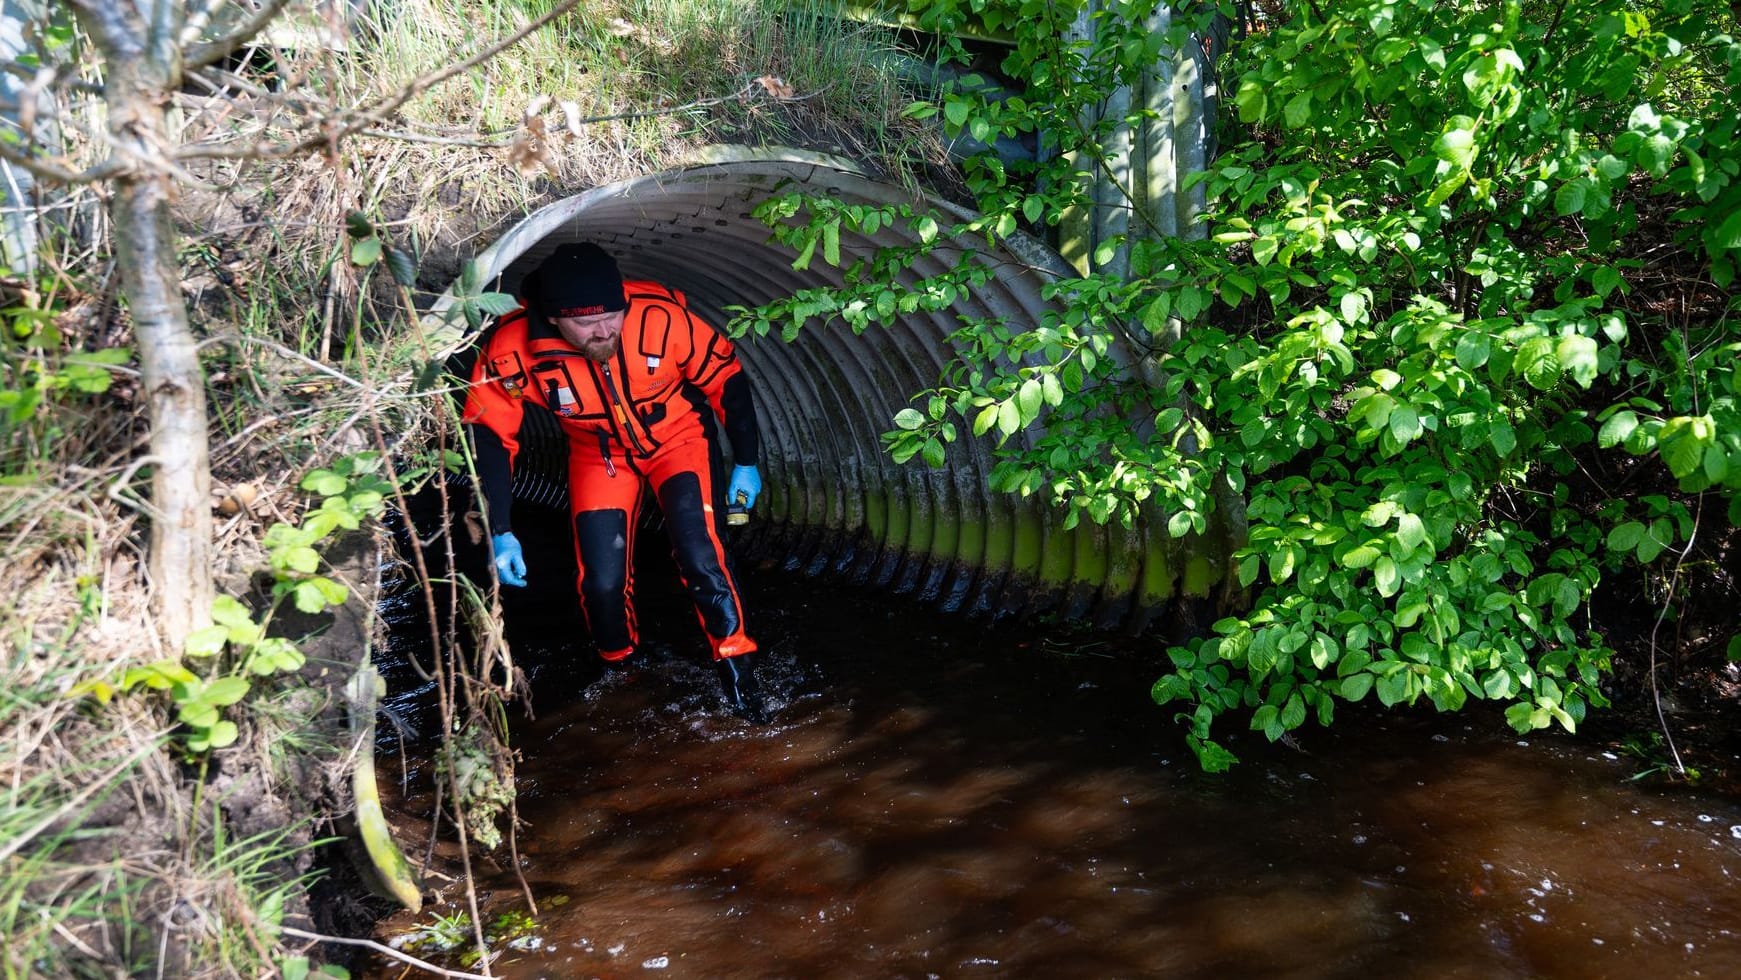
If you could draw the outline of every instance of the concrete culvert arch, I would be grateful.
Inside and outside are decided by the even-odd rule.
[[[950,610],[993,615],[1052,613],[1106,627],[1143,628],[1177,598],[1216,598],[1225,584],[1233,534],[1217,523],[1206,537],[1174,542],[1160,526],[1062,529],[1062,516],[1036,500],[989,491],[993,442],[963,438],[950,446],[945,468],[894,464],[878,439],[912,394],[934,384],[955,354],[947,339],[964,317],[1006,317],[1011,325],[1034,324],[1048,304],[1041,287],[1071,270],[1053,251],[1035,241],[1017,238],[991,257],[996,276],[943,312],[913,314],[891,327],[855,335],[842,324],[807,328],[794,343],[754,336],[739,341],[739,354],[757,392],[766,483],[747,557],[781,563],[788,569],[916,595]],[[694,311],[723,327],[729,305],[757,306],[811,286],[840,283],[840,270],[818,262],[803,272],[792,268],[793,255],[751,213],[767,197],[798,190],[865,204],[914,203],[911,191],[869,178],[845,161],[797,151],[716,149],[704,162],[584,191],[532,213],[476,258],[485,281],[508,293],[560,243],[591,240],[614,254],[626,277],[657,280],[685,292]],[[902,240],[908,229],[893,226],[868,238],[842,233],[843,263]],[[449,350],[462,342],[451,290],[430,311],[432,330]],[[948,249],[905,270],[903,285],[940,272],[960,253]]]

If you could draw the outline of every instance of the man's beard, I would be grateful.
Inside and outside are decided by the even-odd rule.
[[[589,359],[601,363],[607,362],[615,355],[620,345],[620,335],[608,338],[589,340],[577,346],[580,352]]]

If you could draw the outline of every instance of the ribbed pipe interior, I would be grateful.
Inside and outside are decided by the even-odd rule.
[[[946,339],[964,317],[1004,317],[1014,326],[1035,323],[1045,305],[1040,289],[1069,268],[1047,247],[1019,240],[995,257],[996,277],[944,312],[909,316],[893,327],[856,336],[841,324],[808,328],[790,345],[775,337],[742,339],[738,351],[757,393],[764,446],[764,495],[745,545],[752,559],[781,561],[789,569],[919,596],[950,609],[991,615],[1053,613],[1106,626],[1143,627],[1176,596],[1208,596],[1222,585],[1228,550],[1225,532],[1177,543],[1157,527],[1061,529],[1061,521],[1037,502],[988,491],[992,442],[963,438],[950,446],[945,468],[893,464],[878,440],[913,394],[935,383],[954,353]],[[908,191],[870,179],[842,163],[787,151],[759,151],[590,190],[535,212],[478,257],[486,276],[508,293],[561,242],[598,242],[617,257],[625,277],[657,280],[687,293],[692,309],[719,327],[728,321],[727,305],[755,306],[822,283],[839,284],[840,271],[818,260],[805,272],[792,269],[793,251],[777,243],[751,212],[766,197],[794,190],[830,194],[850,203],[912,204]],[[870,239],[842,234],[843,262],[900,240],[906,229],[886,228]],[[957,253],[948,249],[905,270],[902,286],[943,270]],[[445,296],[432,313],[433,323],[452,302]],[[435,328],[451,342],[459,339],[452,326]]]

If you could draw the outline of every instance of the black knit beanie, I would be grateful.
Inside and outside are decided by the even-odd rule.
[[[562,243],[536,270],[538,300],[543,314],[548,318],[588,316],[627,309],[622,280],[616,261],[596,243]]]

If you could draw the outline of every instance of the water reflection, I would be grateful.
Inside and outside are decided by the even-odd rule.
[[[837,596],[790,579],[751,578],[752,603],[772,660],[777,723],[756,729],[724,714],[691,616],[646,615],[655,642],[639,673],[599,680],[557,658],[537,685],[539,717],[520,726],[524,873],[542,904],[538,949],[507,952],[494,968],[508,977],[1443,977],[1740,976],[1741,808],[1731,799],[1655,795],[1627,782],[1628,766],[1600,748],[1550,736],[1520,742],[1493,717],[1388,719],[1382,726],[1353,717],[1307,739],[1305,753],[1242,739],[1243,765],[1227,778],[1200,775],[1145,693],[1154,669],[1116,660],[1044,652],[1032,630],[969,623],[875,597]],[[520,906],[517,877],[502,868],[481,872],[489,914]]]

